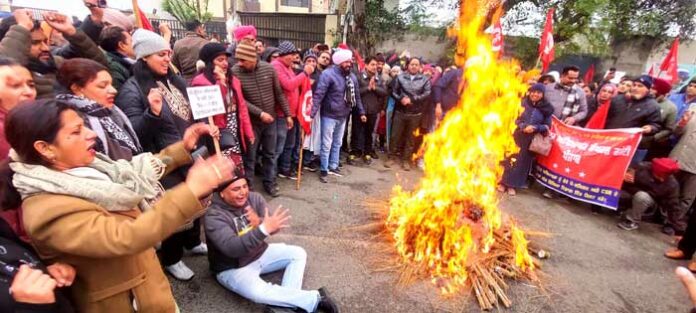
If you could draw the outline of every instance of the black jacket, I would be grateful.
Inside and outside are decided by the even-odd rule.
[[[412,75],[407,72],[398,76],[394,81],[392,95],[396,101],[395,111],[412,114],[424,113],[431,93],[431,80],[422,74]],[[408,96],[412,102],[408,107],[401,104],[401,99]]]
[[[673,175],[670,175],[665,181],[661,182],[656,179],[652,173],[652,166],[650,162],[641,162],[635,170],[634,179],[634,183],[625,183],[622,189],[631,194],[635,194],[639,191],[643,191],[648,193],[662,208],[667,209],[675,208],[679,205],[680,187],[679,183]]]
[[[57,312],[64,313],[74,312],[73,308],[61,289],[56,289],[56,302],[52,304],[37,304],[19,303],[14,300],[8,291],[15,276],[6,270],[10,267],[18,269],[21,264],[29,264],[34,268],[40,269],[46,272],[46,268],[34,251],[29,245],[22,242],[14,233],[4,219],[0,218],[0,253],[0,261],[8,265],[8,266],[3,265],[0,271],[0,311],[4,313],[53,313]]]
[[[386,97],[388,92],[380,75],[376,74],[375,76],[376,84],[375,90],[370,90],[368,89],[371,78],[367,72],[363,72],[358,75],[360,95],[366,114],[371,115],[376,114],[386,109]]]
[[[172,112],[164,99],[160,116],[155,116],[150,110],[149,102],[147,96],[143,90],[145,89],[149,90],[148,87],[143,88],[143,82],[138,80],[138,76],[131,76],[121,88],[115,100],[116,104],[123,112],[128,117],[144,151],[148,152],[157,153],[161,150],[172,144],[182,140],[185,130],[191,125],[193,121],[187,121],[179,117]],[[188,167],[182,167],[166,176],[161,181],[165,188],[170,188],[185,180],[186,174]],[[169,80],[172,84],[171,88],[176,88],[176,86],[185,86],[186,82],[180,76],[174,75],[169,75]],[[185,97],[186,95],[186,90],[180,90]]]
[[[651,133],[653,134],[660,130],[661,126],[661,115],[659,107],[656,101],[653,97],[649,96],[639,100],[629,99],[628,101],[624,95],[616,95],[611,101],[609,110],[605,126],[605,129],[630,128],[639,128],[649,124],[653,129]]]

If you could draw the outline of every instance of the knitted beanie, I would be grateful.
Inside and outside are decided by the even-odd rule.
[[[256,48],[252,45],[243,41],[237,45],[235,56],[236,59],[241,60],[252,61],[256,61],[258,57],[256,52]]]
[[[287,41],[281,41],[278,47],[280,56],[284,56],[292,54],[297,53],[297,50],[295,46],[291,42]]]
[[[169,43],[166,42],[163,37],[153,32],[143,29],[138,29],[132,34],[133,46],[136,55],[136,59],[140,59],[147,56],[154,54],[161,51],[167,50],[171,50]]]

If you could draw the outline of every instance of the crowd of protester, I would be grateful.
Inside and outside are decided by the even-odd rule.
[[[254,25],[236,27],[233,42],[227,45],[209,40],[204,25],[197,21],[186,22],[187,35],[171,44],[171,31],[163,24],[158,33],[134,27],[127,17],[98,7],[86,0],[91,13],[78,28],[63,14],[45,13],[40,23],[27,11],[18,9],[0,23],[0,157],[4,160],[0,168],[0,244],[9,252],[1,256],[0,283],[12,292],[0,294],[0,304],[12,312],[85,312],[178,311],[165,271],[181,282],[191,280],[195,274],[181,259],[186,252],[208,256],[211,271],[221,286],[254,302],[274,307],[298,308],[308,312],[339,312],[327,289],[302,290],[307,253],[301,247],[265,241],[289,225],[289,211],[281,207],[271,210],[259,190],[274,198],[281,194],[278,179],[297,179],[299,171],[316,172],[320,182],[327,183],[345,176],[343,160],[349,166],[374,166],[375,160],[383,158],[382,167],[407,171],[425,167],[417,152],[424,134],[430,133],[460,100],[463,68],[438,66],[407,54],[381,54],[363,58],[344,44],[333,49],[321,43],[303,51],[287,40],[273,47],[258,39]],[[667,234],[682,236],[677,249],[666,252],[668,258],[690,259],[696,249],[696,214],[690,214],[696,191],[696,118],[696,79],[683,90],[674,90],[669,82],[646,75],[622,78],[618,85],[612,84],[614,69],[599,82],[581,82],[577,66],[566,66],[559,75],[532,77],[513,136],[521,151],[507,162],[499,190],[510,195],[529,186],[529,176],[536,155],[529,148],[535,134],[548,134],[552,116],[569,125],[598,129],[641,128],[644,137],[625,179],[622,196],[625,213],[618,227],[636,230],[643,219],[662,220]],[[219,85],[226,113],[214,116],[212,124],[194,120],[186,88]],[[267,283],[259,275],[285,269],[281,285]],[[304,135],[301,125],[305,115],[311,116],[311,134]],[[212,140],[219,140],[222,155],[214,155]],[[311,108],[304,107],[307,92],[312,94]],[[549,190],[543,196],[560,197]]]

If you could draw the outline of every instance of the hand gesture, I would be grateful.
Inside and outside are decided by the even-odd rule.
[[[247,206],[245,209],[245,215],[253,227],[258,227],[261,223],[261,219],[256,212],[251,206]]]
[[[261,121],[266,124],[269,124],[274,122],[274,118],[269,114],[265,112],[262,112],[260,116]]]
[[[375,90],[376,88],[376,78],[374,75],[370,80],[369,84],[368,85],[368,89],[371,90]]]
[[[30,11],[25,9],[18,9],[13,12],[13,15],[17,23],[17,24],[21,26],[29,31],[33,28],[34,24],[34,21],[32,15]]]
[[[57,283],[57,287],[66,287],[71,286],[76,276],[76,272],[75,268],[70,265],[63,263],[54,263],[54,264],[47,266],[47,270],[50,275]]]
[[[186,149],[190,151],[194,149],[201,136],[207,134],[213,137],[217,138],[221,135],[218,127],[214,125],[210,125],[202,123],[197,123],[188,127],[185,132],[183,138],[184,145]]]
[[[294,125],[294,122],[292,117],[288,117],[286,118],[287,124],[287,129],[292,129]]]
[[[283,209],[281,205],[276,209],[272,215],[269,215],[268,208],[265,208],[265,213],[262,225],[264,225],[265,230],[270,234],[275,234],[281,229],[289,227],[289,220],[291,217],[289,214],[289,210]]]
[[[43,15],[45,21],[53,28],[65,35],[71,36],[75,34],[77,31],[73,25],[71,19],[64,15],[56,12],[45,12],[41,15]]]
[[[641,127],[643,134],[648,134],[652,132],[652,126],[648,125],[644,125],[646,126]]]
[[[222,68],[216,65],[215,64],[214,73],[216,80],[220,81],[221,82],[225,85],[227,85],[226,73],[225,72]]]
[[[159,24],[158,28],[161,36],[164,37],[165,37],[172,34],[171,28],[168,22],[163,22]]]
[[[304,71],[308,77],[309,76],[312,75],[315,69],[314,66],[307,64],[304,67]]]
[[[163,103],[163,99],[160,91],[156,88],[152,88],[147,96],[150,107],[150,110],[154,116],[160,116],[162,108]]]
[[[407,106],[411,104],[411,100],[408,96],[401,98],[401,104],[405,106]]]
[[[634,170],[630,169],[625,173],[624,177],[624,181],[628,182],[629,183],[634,183],[635,179],[635,174]]]
[[[17,302],[35,304],[49,304],[55,302],[55,297],[54,290],[57,284],[55,280],[40,270],[31,268],[27,265],[21,265],[10,286],[10,292],[13,298]]]
[[[526,126],[523,130],[524,133],[529,134],[533,133],[535,131],[535,127],[531,125],[527,125],[529,126]]]
[[[98,6],[97,0],[85,0],[84,3],[86,7],[90,10],[90,19],[96,24],[101,25],[103,20],[104,10],[104,9]]]
[[[216,188],[221,184],[232,179],[234,168],[234,164],[229,158],[219,155],[215,155],[205,160],[201,159],[197,160],[189,170],[185,182],[193,194],[199,199],[209,195]]]
[[[563,122],[568,125],[574,125],[576,121],[573,117],[567,117]]]
[[[361,115],[360,118],[361,122],[366,123],[367,121],[367,117],[365,115]]]

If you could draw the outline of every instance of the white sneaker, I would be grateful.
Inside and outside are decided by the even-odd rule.
[[[208,253],[207,243],[201,243],[190,250],[188,249],[185,250],[196,255],[207,255]]]
[[[191,280],[194,276],[194,272],[181,261],[178,262],[170,266],[166,266],[165,269],[175,278],[182,281],[186,281]]]

